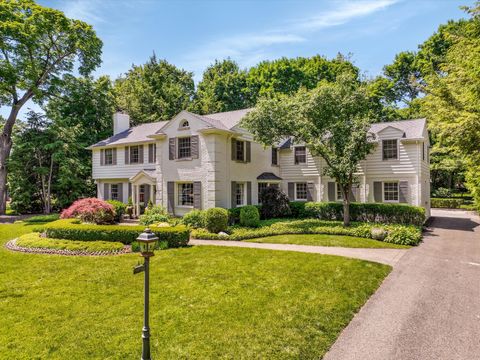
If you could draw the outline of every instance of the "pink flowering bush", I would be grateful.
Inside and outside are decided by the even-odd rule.
[[[60,217],[63,219],[70,218],[78,218],[83,222],[99,224],[110,224],[114,223],[115,213],[114,207],[110,204],[96,198],[86,198],[75,201],[69,208],[63,210]]]

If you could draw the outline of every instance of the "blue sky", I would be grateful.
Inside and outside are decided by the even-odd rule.
[[[128,70],[132,64],[143,64],[154,51],[161,58],[194,73],[195,81],[199,80],[204,69],[216,59],[231,58],[245,68],[254,65],[262,60],[282,57],[311,56],[317,54],[333,57],[339,52],[352,55],[352,60],[368,76],[379,75],[385,64],[391,63],[396,53],[405,50],[414,50],[437,29],[439,25],[451,19],[457,19],[465,16],[459,6],[473,4],[473,0],[352,0],[334,1],[330,0],[306,1],[273,0],[251,1],[219,1],[103,0],[39,0],[40,4],[62,10],[70,17],[83,20],[93,25],[98,35],[104,42],[102,66],[96,71],[96,75],[107,74],[114,78]]]

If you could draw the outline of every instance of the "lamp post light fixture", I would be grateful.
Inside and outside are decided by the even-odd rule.
[[[154,256],[154,249],[158,238],[148,227],[142,232],[137,239],[138,244],[139,243],[141,255],[144,259],[144,264],[136,266],[133,270],[134,274],[141,272],[145,272],[144,279],[144,322],[142,332],[142,355],[141,360],[151,360],[150,349],[150,338],[149,315],[149,263],[150,257]]]

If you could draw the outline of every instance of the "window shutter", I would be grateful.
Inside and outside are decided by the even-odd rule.
[[[102,149],[100,151],[100,164],[101,166],[105,165],[105,151],[106,150]]]
[[[359,202],[360,200],[360,189],[359,184],[352,184],[352,187],[350,191],[351,196],[350,197],[350,201],[355,202]]]
[[[250,141],[246,141],[245,143],[246,147],[246,153],[245,162],[251,162],[251,143]]]
[[[274,147],[273,146],[271,150],[272,152],[272,165],[278,165],[278,149]]]
[[[131,198],[132,196],[132,184],[130,183],[128,183],[128,198]]]
[[[113,165],[117,165],[117,148],[115,148],[112,150],[113,154],[113,162],[112,160]]]
[[[169,213],[174,214],[175,200],[175,183],[173,182],[167,182],[167,208]]]
[[[246,183],[247,185],[247,205],[251,205],[252,203],[252,184],[250,181]]]
[[[288,197],[290,201],[294,201],[295,197],[295,183],[293,182],[288,182]]]
[[[231,145],[231,158],[233,161],[236,160],[236,139],[232,138]]]
[[[402,203],[407,203],[408,201],[408,181],[400,181],[399,184],[399,202]]]
[[[236,183],[237,182],[233,181],[231,183],[231,207],[234,208],[236,207],[236,196],[235,198]]]
[[[197,209],[201,209],[202,207],[201,188],[201,182],[199,181],[195,181],[193,184],[194,208]]]
[[[150,199],[150,195],[151,185],[145,185],[144,188],[144,205],[147,206]]]
[[[104,183],[104,189],[103,200],[109,200],[110,198],[110,187],[108,183]]]
[[[169,138],[169,160],[174,160],[175,158],[176,152],[176,138]]]
[[[315,199],[315,184],[312,182],[308,182],[307,185],[307,201],[314,201]]]
[[[145,146],[141,145],[139,147],[139,163],[142,164],[144,163],[144,147]]]
[[[336,183],[334,182],[328,182],[328,201],[336,201]]]
[[[148,161],[149,163],[153,163],[155,162],[154,157],[154,150],[155,144],[149,144],[148,147]]]
[[[374,202],[382,202],[382,182],[375,182],[373,183],[374,187]]]
[[[130,156],[129,148],[127,145],[125,148],[125,164],[129,164],[130,162],[129,160],[130,158],[129,154]]]
[[[197,135],[193,136],[191,136],[191,153],[192,159],[198,159],[199,157],[199,136]]]
[[[123,196],[123,183],[119,183],[118,186],[118,201],[122,202],[124,201]]]

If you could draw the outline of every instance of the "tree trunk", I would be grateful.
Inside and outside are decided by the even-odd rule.
[[[46,213],[49,214],[51,211],[51,188],[53,169],[53,163],[54,165],[53,159],[53,155],[51,155],[50,164],[50,168],[48,180],[47,193],[46,209]]]
[[[11,144],[11,137],[6,135],[2,133],[0,136],[0,214],[4,215],[6,211],[7,193],[7,162],[10,154],[12,142]]]
[[[347,227],[350,225],[350,218],[349,205],[348,192],[346,197],[344,194],[343,205],[343,224],[346,228]]]

